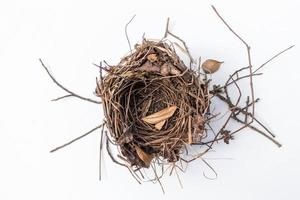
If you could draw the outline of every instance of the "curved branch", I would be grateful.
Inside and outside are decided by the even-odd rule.
[[[54,99],[53,101],[56,101],[67,97],[71,97],[72,96],[80,99],[83,100],[98,104],[101,104],[101,102],[94,100],[84,97],[81,96],[71,91],[59,83],[50,72],[48,68],[45,65],[42,60],[43,59],[39,59],[40,62],[42,66],[46,71],[49,76],[56,85],[68,93],[70,95],[65,95],[65,96]]]

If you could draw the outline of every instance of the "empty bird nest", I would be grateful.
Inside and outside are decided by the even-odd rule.
[[[123,57],[117,65],[109,65],[104,61],[105,65],[97,65],[100,70],[100,76],[97,81],[95,94],[100,97],[101,101],[90,99],[77,94],[66,88],[55,79],[41,60],[42,65],[54,82],[68,94],[53,100],[59,100],[69,97],[74,97],[97,104],[102,104],[104,115],[104,122],[90,131],[51,151],[53,152],[66,146],[84,137],[97,129],[102,128],[100,151],[105,144],[109,156],[114,162],[127,168],[135,179],[139,182],[145,178],[143,171],[146,167],[154,170],[154,178],[149,178],[160,183],[160,179],[167,170],[164,166],[171,166],[171,173],[177,168],[183,171],[182,162],[187,163],[201,158],[209,166],[207,162],[203,159],[203,155],[210,151],[217,142],[222,140],[228,144],[235,134],[246,128],[251,129],[264,136],[280,147],[281,145],[274,138],[274,134],[255,117],[255,104],[259,101],[255,96],[252,77],[262,75],[259,71],[272,60],[294,46],[292,46],[280,52],[255,69],[252,65],[249,46],[225,21],[213,6],[214,11],[234,35],[245,45],[248,59],[248,65],[233,72],[223,85],[212,85],[213,76],[208,75],[218,70],[222,62],[212,59],[207,60],[201,64],[201,58],[197,64],[192,57],[184,41],[169,31],[169,19],[164,36],[162,40],[148,40],[144,38],[140,44],[136,44],[127,56]],[[215,108],[217,112],[211,111],[211,103],[215,98],[224,103],[228,109],[223,113],[219,112],[220,108]],[[216,116],[223,119],[220,128],[212,127],[210,123],[212,119],[216,120]],[[188,151],[189,147],[194,145],[200,146],[201,151],[195,154]],[[189,60],[188,66],[180,59],[178,50],[183,52]],[[240,88],[239,83],[243,80],[248,82],[248,90]],[[229,124],[232,120],[238,124],[234,130],[230,129]],[[234,87],[237,92],[237,97],[233,98],[230,94]],[[110,148],[112,144],[116,146],[117,152]],[[176,41],[172,42],[167,37],[171,37]],[[159,165],[162,173],[157,172]],[[125,29],[127,34],[127,24]],[[182,164],[177,165],[178,161]]]
[[[187,67],[180,59],[173,48],[167,42],[161,41],[157,41],[143,40],[142,44],[136,45],[134,52],[122,59],[118,65],[105,68],[106,74],[98,83],[96,93],[101,98],[103,105],[107,127],[111,136],[120,149],[122,155],[131,166],[142,167],[149,167],[152,159],[162,159],[171,162],[175,162],[179,160],[181,150],[187,144],[199,143],[206,136],[206,132],[204,131],[205,117],[210,104],[210,96],[208,88],[208,82],[203,80],[192,70]]]

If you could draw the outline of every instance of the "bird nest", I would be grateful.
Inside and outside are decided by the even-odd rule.
[[[255,96],[252,77],[262,75],[259,71],[272,60],[293,47],[291,46],[277,54],[255,69],[252,65],[250,47],[247,42],[238,35],[219,14],[216,9],[212,7],[218,17],[246,48],[248,62],[247,67],[243,67],[233,72],[223,85],[211,85],[212,78],[208,74],[216,72],[222,63],[215,60],[209,59],[201,63],[200,59],[197,67],[184,41],[169,31],[169,21],[168,20],[164,38],[160,40],[148,40],[144,38],[141,44],[137,44],[133,50],[116,65],[98,66],[100,70],[100,77],[97,81],[96,94],[102,101],[90,99],[75,93],[65,87],[56,80],[40,58],[42,65],[55,84],[68,94],[53,100],[57,101],[69,97],[73,97],[96,104],[102,104],[105,117],[103,124],[72,140],[52,150],[54,152],[65,147],[97,130],[102,127],[100,147],[100,179],[101,177],[101,156],[102,146],[106,146],[108,154],[114,162],[127,168],[132,175],[139,183],[145,177],[140,169],[147,168],[151,166],[155,176],[152,181],[157,180],[161,186],[160,179],[167,170],[163,165],[168,164],[171,168],[170,175],[177,168],[184,172],[182,166],[177,166],[177,161],[188,163],[199,158],[215,172],[202,156],[212,149],[217,142],[222,140],[227,144],[232,140],[235,134],[247,128],[251,129],[265,137],[280,147],[282,145],[274,139],[275,135],[255,117],[255,106],[258,100]],[[216,107],[217,113],[210,110],[211,101],[215,99],[224,103],[228,109],[222,113],[220,107]],[[185,65],[175,50],[175,46],[189,56],[190,66]],[[188,150],[189,145],[200,145],[201,152],[192,155]],[[211,121],[217,116],[223,119],[220,127],[210,126]],[[247,81],[250,92],[247,96],[247,100],[243,98],[248,91],[238,85],[243,80]],[[231,96],[232,86],[238,91],[237,99]],[[111,143],[117,146],[119,152],[115,154],[110,147]],[[230,121],[236,122],[238,127],[232,130],[229,126]],[[167,39],[171,35],[180,45]],[[160,174],[156,173],[158,165],[162,169]],[[104,130],[105,126],[109,131]],[[127,34],[127,24],[125,28]],[[187,160],[186,156],[190,156]]]
[[[142,167],[149,167],[152,160],[161,159],[171,162],[178,161],[183,148],[187,144],[199,143],[206,135],[204,130],[205,120],[205,116],[210,104],[210,96],[208,88],[208,82],[201,79],[199,75],[194,71],[188,68],[177,55],[174,48],[166,42],[162,41],[157,41],[143,40],[142,44],[136,46],[133,52],[129,55],[123,58],[118,65],[105,67],[106,75],[98,82],[96,93],[101,98],[106,121],[106,126],[109,130],[110,136],[118,146],[122,156],[131,166]]]

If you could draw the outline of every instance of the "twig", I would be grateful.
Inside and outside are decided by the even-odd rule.
[[[215,180],[218,176],[217,172],[216,172],[212,166],[203,158],[200,159],[212,170],[215,175],[215,177],[213,178],[209,178],[211,177],[206,176],[205,172],[203,170],[203,176],[208,179],[211,180]]]
[[[102,172],[101,174],[102,170],[102,152],[103,144],[104,130],[104,126],[102,126],[102,128],[100,140],[100,144],[99,159],[99,178],[100,182],[102,178]]]
[[[190,60],[190,68],[193,62],[194,64],[195,62],[184,40],[183,40],[178,36],[170,32],[169,27],[169,17],[167,20],[166,30],[165,31],[164,37],[163,39],[167,37],[169,33],[169,35],[170,35],[181,42],[183,45],[185,49],[186,53],[188,56]]]
[[[128,26],[132,21],[135,17],[137,15],[134,15],[125,26],[125,33],[126,37],[130,50],[131,54],[132,52],[131,43],[130,42],[127,31]]]
[[[250,47],[246,41],[232,29],[229,25],[219,13],[213,5],[212,6],[213,9],[217,15],[221,20],[234,35],[246,46],[248,58],[249,72],[249,74],[251,93],[252,102],[254,102],[255,98],[254,97],[253,77],[252,66],[251,55],[250,51]],[[255,104],[253,104],[252,107],[252,115],[254,115],[255,111]],[[253,119],[251,119],[250,124],[253,122]]]
[[[81,96],[71,91],[59,83],[50,72],[48,68],[45,65],[42,60],[43,59],[39,59],[39,60],[43,67],[46,71],[49,76],[56,85],[68,93],[70,94],[68,95],[66,95],[53,100],[54,101],[56,101],[67,97],[71,97],[71,96],[79,98],[79,99],[87,101],[98,104],[101,104],[101,102],[97,101],[84,97]]]
[[[250,102],[249,96],[247,96],[246,106],[246,110],[244,111],[248,112],[249,104],[249,100]],[[248,114],[245,114],[245,120],[244,118],[245,123],[248,123]]]
[[[52,153],[69,145],[80,139],[81,139],[86,136],[98,129],[102,127],[105,123],[102,124],[96,127],[84,134],[64,144],[60,146],[55,148],[56,149],[51,150],[50,153]]]
[[[267,64],[280,55],[287,51],[295,46],[296,45],[293,45],[289,47],[278,53],[272,57],[264,63],[253,72],[254,73],[255,73],[262,68]]]
[[[265,137],[270,140],[279,147],[283,146],[277,141],[273,138],[269,136],[265,133],[257,128],[253,126],[248,123],[246,125],[242,120],[238,119],[235,115],[234,117],[231,117],[235,120],[240,123],[244,124],[244,126],[237,130],[231,133],[230,135],[232,135],[238,132],[242,129],[247,127],[257,132],[258,133],[259,133]]]
[[[130,166],[124,165],[126,164],[121,163],[114,158],[110,150],[109,145],[109,139],[107,138],[109,138],[106,134],[106,147],[108,154],[113,162],[121,166],[126,167],[134,179],[140,184],[142,183],[140,182],[139,178],[136,177],[134,173],[129,167]]]
[[[151,163],[151,168],[152,168],[155,175],[157,181],[158,181],[163,193],[164,195],[165,193],[164,188],[160,180],[160,176],[159,178],[155,169]]]
[[[57,101],[65,98],[72,97],[74,96],[71,94],[67,95],[66,95],[50,100],[53,101]]]
[[[167,37],[169,29],[169,23],[170,19],[168,16],[167,20],[165,32],[163,39]]]

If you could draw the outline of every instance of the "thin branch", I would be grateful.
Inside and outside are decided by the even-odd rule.
[[[99,158],[99,179],[101,182],[102,176],[102,154],[103,142],[104,130],[104,126],[102,126],[100,141],[100,145]]]
[[[211,177],[206,176],[205,172],[203,170],[203,176],[208,179],[210,180],[214,180],[217,179],[218,175],[216,171],[214,169],[205,159],[201,158],[202,161],[212,170],[215,175],[215,177],[213,178],[209,178]]]
[[[254,73],[256,73],[258,71],[274,59],[287,51],[295,46],[296,45],[293,45],[283,50],[272,57],[264,63],[253,72]]]
[[[192,58],[194,57],[192,57],[187,45],[186,44],[184,40],[183,40],[178,36],[170,32],[169,27],[169,23],[170,19],[168,18],[167,17],[167,21],[165,33],[163,39],[167,37],[169,33],[169,35],[170,35],[182,43],[184,47],[186,53],[189,58],[190,62],[190,68],[193,62],[194,63],[195,63],[194,59]]]
[[[217,15],[221,20],[234,35],[246,46],[248,58],[249,71],[249,75],[251,92],[251,97],[253,103],[255,99],[254,94],[253,80],[252,63],[251,58],[250,47],[246,41],[232,29],[229,25],[219,13],[213,5],[212,6],[213,9]],[[255,104],[253,104],[252,107],[252,115],[254,115],[255,111]],[[253,117],[249,123],[251,124],[253,121]]]
[[[249,104],[250,99],[248,95],[247,97],[246,106],[246,110],[244,111],[248,112]],[[245,114],[244,122],[247,124],[248,122],[248,114]],[[253,103],[254,103],[254,102],[253,101]]]
[[[170,19],[168,16],[167,20],[165,32],[163,39],[167,37],[169,29],[169,23]]]
[[[71,95],[66,95],[62,97],[60,97],[54,100],[55,101],[56,101],[63,98],[69,97],[71,96],[76,97],[82,100],[87,101],[98,104],[101,104],[101,102],[97,101],[84,97],[81,96],[71,91],[59,83],[50,72],[48,68],[45,65],[42,60],[43,59],[39,59],[40,62],[42,66],[46,71],[49,76],[56,85]]]
[[[140,184],[142,183],[140,182],[138,177],[136,177],[134,172],[130,169],[130,167],[122,163],[121,163],[114,158],[114,156],[113,156],[109,146],[109,138],[107,134],[106,132],[106,149],[108,154],[113,162],[119,165],[127,168],[134,179]]]
[[[74,96],[71,94],[67,94],[69,95],[65,95],[51,100],[52,101],[57,101],[65,98],[72,97]]]
[[[156,171],[152,164],[150,164],[151,167],[155,175],[157,181],[158,181],[163,193],[164,195],[165,193],[165,191],[163,186],[161,182],[159,177],[158,176]]]
[[[131,43],[130,42],[127,31],[128,26],[132,21],[135,17],[137,15],[135,15],[129,20],[131,21],[127,22],[127,24],[125,26],[125,33],[126,37],[130,50],[131,54],[132,52]]]
[[[250,125],[249,123],[245,124],[245,122],[239,119],[235,116],[233,117],[231,117],[235,120],[240,123],[244,124],[244,126],[243,126],[239,129],[231,133],[230,135],[232,135],[238,132],[242,129],[247,127],[253,130],[262,135],[273,142],[275,144],[279,147],[283,146],[277,141],[273,138],[269,136],[265,133],[259,129],[254,126]]]
[[[50,153],[52,153],[69,145],[77,141],[78,140],[79,140],[88,135],[96,130],[100,128],[104,125],[104,123],[96,127],[84,134],[64,144],[60,146],[55,148],[56,149],[51,150]]]

